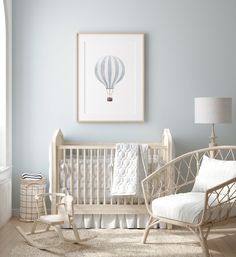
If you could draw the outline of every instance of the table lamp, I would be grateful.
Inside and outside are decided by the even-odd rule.
[[[232,121],[232,98],[228,97],[198,97],[196,98],[195,99],[195,123],[204,124],[211,124],[211,133],[209,147],[216,146],[216,138],[214,125],[218,123],[231,123]]]

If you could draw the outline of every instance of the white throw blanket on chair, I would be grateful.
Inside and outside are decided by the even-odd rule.
[[[148,157],[148,145],[146,144],[122,143],[116,144],[116,150],[114,168],[112,186],[111,191],[111,195],[116,196],[142,196],[141,189],[141,180],[147,175]]]

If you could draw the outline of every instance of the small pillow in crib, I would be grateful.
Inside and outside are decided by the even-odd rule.
[[[195,192],[205,192],[209,189],[235,177],[236,177],[236,161],[227,161],[210,158],[204,155],[203,158],[199,171],[198,175],[196,177],[194,185],[192,191]],[[222,195],[223,194],[227,193],[227,189],[221,191]]]

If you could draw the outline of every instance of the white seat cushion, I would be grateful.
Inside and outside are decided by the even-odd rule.
[[[202,214],[205,204],[205,193],[199,192],[190,192],[186,193],[183,193],[166,196],[155,199],[152,202],[152,210],[154,217],[161,217],[179,221],[190,223],[198,224],[201,220]],[[226,204],[223,212],[220,207],[215,208],[214,213],[211,217],[211,220],[216,220],[216,221],[225,216],[228,210]],[[209,201],[213,206],[219,204],[215,199],[216,195],[210,195]],[[229,217],[233,217],[236,216],[236,203],[232,208],[230,214],[229,212]],[[220,196],[224,199],[226,197],[223,195]]]
[[[152,210],[155,217],[159,216],[160,217],[164,217],[170,219],[186,222],[191,223],[198,223],[198,219],[204,207],[205,195],[205,193],[199,192],[191,192],[187,193],[182,193],[158,198],[152,201]]]

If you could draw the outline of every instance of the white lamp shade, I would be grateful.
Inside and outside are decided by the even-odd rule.
[[[195,98],[195,123],[209,124],[222,123],[228,123],[232,122],[232,98],[228,97],[197,97],[199,98]]]

